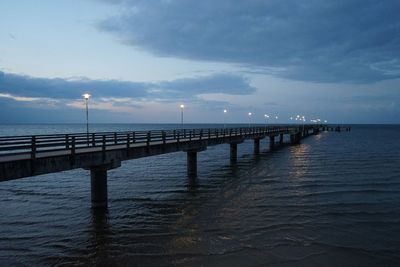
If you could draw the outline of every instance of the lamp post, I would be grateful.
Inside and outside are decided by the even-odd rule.
[[[180,105],[181,113],[181,125],[183,125],[184,119],[184,111],[185,105],[183,104]]]
[[[264,114],[265,128],[266,130],[267,126],[267,118],[269,118],[269,115],[268,114]]]
[[[251,126],[251,119],[252,113],[250,112],[248,113],[249,123],[249,129]]]
[[[81,96],[83,96],[85,100],[86,112],[86,126],[87,138],[87,142],[89,146],[89,119],[88,104],[89,98],[92,96],[88,93],[86,93]]]
[[[227,109],[224,109],[223,111],[223,115],[224,129],[226,128],[226,119]]]

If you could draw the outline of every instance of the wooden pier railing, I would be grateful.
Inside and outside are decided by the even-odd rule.
[[[30,153],[34,159],[36,153],[67,150],[75,151],[79,148],[90,147],[97,147],[106,148],[119,144],[125,144],[129,147],[132,145],[149,145],[155,142],[162,142],[162,143],[186,141],[238,136],[245,136],[257,134],[270,134],[285,131],[295,131],[302,127],[292,127],[287,126],[283,127],[257,127],[235,128],[227,128],[223,129],[219,128],[195,129],[164,130],[144,131],[105,132],[89,133],[53,134],[27,136],[8,136],[0,137],[0,157],[8,155]]]

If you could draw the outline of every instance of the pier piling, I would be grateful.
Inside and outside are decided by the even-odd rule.
[[[230,159],[233,163],[234,162],[237,160],[237,143],[230,143]]]
[[[197,177],[197,151],[195,150],[191,150],[187,151],[187,173],[188,177],[194,178],[192,177]]]
[[[92,207],[95,208],[107,208],[107,167],[105,166],[96,166],[90,168],[91,180],[91,195]]]
[[[259,138],[255,138],[254,141],[254,154],[259,154],[260,152],[260,140]]]
[[[269,139],[269,149],[272,150],[274,149],[275,143],[275,136],[270,136]]]

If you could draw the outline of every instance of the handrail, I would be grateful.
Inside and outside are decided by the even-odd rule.
[[[33,160],[38,152],[60,151],[65,150],[75,153],[76,148],[93,147],[102,147],[103,150],[111,146],[120,145],[124,145],[129,148],[136,144],[141,144],[150,145],[151,143],[158,142],[164,145],[169,142],[174,141],[178,143],[185,141],[199,140],[219,138],[244,137],[249,137],[263,135],[285,133],[292,131],[300,131],[303,129],[319,128],[320,125],[292,125],[288,126],[264,126],[248,127],[192,129],[181,129],[138,131],[106,132],[86,133],[51,134],[37,135],[13,136],[0,136],[0,157],[9,155],[13,155],[23,153],[31,153]]]

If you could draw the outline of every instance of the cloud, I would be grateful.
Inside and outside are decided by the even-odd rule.
[[[0,99],[13,100],[20,103],[25,102],[24,106],[47,106],[52,106],[76,108],[83,108],[82,94],[87,91],[91,93],[96,102],[92,107],[93,109],[106,110],[117,112],[132,112],[134,108],[141,108],[148,103],[157,102],[175,102],[183,100],[187,102],[201,102],[200,95],[207,93],[214,93],[232,95],[248,95],[255,92],[255,88],[249,84],[247,77],[229,74],[215,74],[207,76],[200,76],[189,78],[149,83],[109,80],[92,80],[85,78],[63,79],[57,78],[53,79],[45,78],[38,78],[22,75],[0,72]]]
[[[118,0],[111,3],[121,6],[121,13],[104,20],[97,25],[100,30],[115,34],[124,43],[150,52],[156,55],[197,60],[207,60],[234,63],[267,72],[272,69],[272,74],[291,79],[319,82],[346,82],[367,83],[400,77],[400,24],[398,19],[399,1],[395,0],[378,1],[372,0],[345,0],[331,1],[309,0],[276,0],[262,1],[256,0],[244,1],[228,0],[224,1],[202,0],[156,0],[152,1],[136,0]]]
[[[253,93],[257,90],[248,83],[250,82],[246,77],[230,74],[215,74],[213,75],[190,78],[180,79],[169,82],[161,82],[153,86],[156,90],[151,94],[157,97],[161,97],[167,99],[186,99],[193,96],[204,94],[214,93],[232,95],[248,95]]]
[[[28,102],[37,101],[41,100],[41,98],[33,97],[24,97],[16,96],[6,93],[7,94],[0,93],[0,98],[5,98],[12,99],[16,101]]]
[[[96,97],[101,97],[112,96],[117,97],[121,96],[142,97],[147,95],[147,89],[149,85],[144,83],[138,83],[110,80],[103,81],[86,79],[86,78],[65,79],[57,78],[52,79],[46,78],[39,78],[22,75],[6,73],[0,71],[0,92],[7,93],[18,96],[31,97],[41,97],[65,99],[73,99],[80,98],[85,91],[89,91],[96,94]]]

